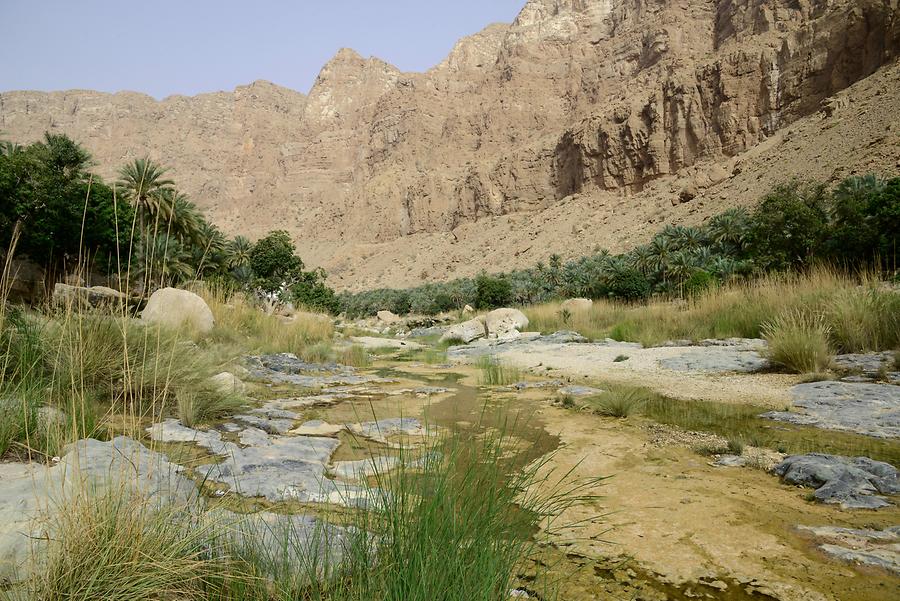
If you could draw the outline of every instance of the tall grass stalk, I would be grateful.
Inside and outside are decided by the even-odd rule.
[[[796,308],[768,322],[763,325],[763,335],[768,344],[766,354],[772,361],[796,373],[819,373],[828,368],[834,355],[829,340],[830,329],[822,315],[813,315]]]

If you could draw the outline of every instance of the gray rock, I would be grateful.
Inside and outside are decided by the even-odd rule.
[[[889,464],[864,457],[853,458],[817,453],[803,455],[789,456],[772,470],[788,483],[815,488],[814,497],[824,503],[839,504],[844,508],[854,508],[875,509],[891,505],[886,498],[877,494],[892,495],[900,493],[900,481],[897,470]]]
[[[809,532],[815,537],[824,541],[819,547],[824,552],[839,559],[851,563],[879,567],[900,576],[900,526],[894,526],[884,530],[854,529],[827,526],[819,527],[799,526],[800,530]]]
[[[52,467],[32,464],[0,464],[0,581],[23,575],[22,569],[33,544],[40,544],[42,533],[39,516],[42,511],[64,510],[69,499],[89,487],[99,493],[106,489],[121,490],[141,497],[151,506],[160,506],[171,503],[191,503],[197,499],[197,489],[193,482],[181,475],[182,468],[169,462],[165,455],[151,451],[135,440],[125,437],[117,437],[111,441],[103,442],[92,439],[81,440],[69,446],[58,464]]]
[[[283,419],[279,418],[273,419],[258,415],[245,415],[234,415],[231,419],[260,429],[270,434],[282,434],[286,433],[293,427],[294,419]]]
[[[900,438],[900,387],[888,384],[873,384],[824,381],[797,385],[792,388],[795,412],[769,412],[761,415],[767,418],[802,425],[810,425],[827,429],[849,431],[881,438]]]
[[[154,424],[146,429],[152,440],[160,442],[190,442],[207,449],[215,454],[224,455],[229,453],[234,444],[223,441],[221,432],[213,430],[202,431],[184,426],[176,419],[167,419],[160,423]]]
[[[307,388],[317,388],[342,385],[356,385],[375,382],[380,383],[388,383],[392,380],[375,376],[356,374],[354,368],[335,363],[319,364],[305,362],[292,353],[282,353],[273,355],[251,356],[246,358],[249,373],[255,379],[275,384],[290,384]]]
[[[558,380],[547,380],[543,381],[539,381],[533,382],[523,381],[512,384],[511,388],[518,390],[548,388],[555,388],[562,385],[562,381]]]
[[[741,346],[731,345],[709,346],[689,351],[681,355],[660,360],[659,365],[665,368],[677,371],[694,371],[720,373],[728,372],[749,373],[760,371],[769,367],[770,362],[753,349]]]
[[[325,478],[325,466],[340,442],[334,438],[314,437],[267,437],[263,439],[258,432],[252,432],[242,439],[253,446],[242,447],[235,445],[229,449],[229,454],[222,463],[199,466],[196,471],[212,481],[227,485],[239,495],[253,497],[263,497],[272,502],[291,500],[312,503],[329,502],[342,503],[342,490],[331,481]]]
[[[357,434],[370,439],[384,442],[388,438],[395,435],[402,434],[417,436],[425,435],[426,431],[420,421],[415,418],[390,418],[371,422],[366,422],[350,426],[351,431]]]
[[[843,354],[834,357],[833,364],[837,367],[851,371],[859,372],[864,375],[872,376],[876,375],[882,367],[892,364],[894,359],[893,352],[889,351],[875,353]]]
[[[573,385],[560,388],[558,392],[563,395],[580,396],[587,396],[599,394],[603,392],[603,390],[587,386]]]

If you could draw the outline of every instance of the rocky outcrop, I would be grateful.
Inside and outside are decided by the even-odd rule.
[[[258,236],[272,229],[290,229],[308,263],[325,266],[338,288],[363,285],[355,272],[378,273],[383,285],[446,277],[454,270],[494,268],[472,239],[453,248],[468,225],[505,219],[506,231],[525,220],[519,252],[530,257],[531,241],[547,228],[556,228],[574,198],[585,198],[578,221],[550,236],[556,251],[584,251],[586,219],[598,215],[591,240],[617,235],[623,228],[600,219],[643,204],[654,205],[633,221],[642,227],[665,220],[674,204],[698,205],[701,195],[740,171],[740,159],[801,118],[815,114],[832,96],[891,62],[900,50],[900,24],[896,0],[760,0],[686,1],[529,0],[512,24],[494,24],[458,43],[444,61],[426,73],[403,73],[383,61],[343,49],[325,65],[307,96],[262,81],[228,92],[156,100],[140,94],[73,91],[52,93],[14,92],[0,94],[0,130],[21,143],[39,138],[45,130],[68,133],[86,144],[109,179],[123,161],[145,154],[172,166],[172,175],[223,230]],[[891,148],[894,133],[872,132],[874,148]],[[726,202],[748,202],[754,199],[743,187]],[[388,243],[405,236],[405,244],[379,249],[360,245]],[[407,265],[397,266],[404,247],[411,250]],[[887,155],[875,165],[896,165]],[[654,204],[659,196],[667,197],[659,212]],[[515,214],[542,215],[513,220]]]
[[[783,478],[787,483],[810,487],[816,489],[813,495],[820,502],[838,504],[845,508],[877,509],[892,504],[883,495],[895,495],[900,493],[900,481],[896,468],[887,463],[876,461],[865,457],[849,458],[840,456],[816,453],[791,456],[774,468],[774,472]]]

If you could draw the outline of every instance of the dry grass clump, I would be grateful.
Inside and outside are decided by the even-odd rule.
[[[27,585],[27,598],[36,601],[85,601],[99,599],[107,601],[148,601],[162,599],[205,600],[216,564],[209,557],[210,529],[199,526],[186,509],[173,506],[159,508],[136,494],[118,488],[101,493],[86,491],[66,501],[65,509],[54,512],[54,519],[48,522],[49,531],[41,568]]]
[[[572,329],[591,339],[611,338],[639,342],[648,347],[669,340],[739,337],[754,338],[762,337],[763,325],[776,316],[799,310],[823,315],[830,332],[829,338],[835,349],[844,352],[893,349],[900,345],[900,292],[882,288],[873,274],[863,274],[853,277],[830,267],[819,267],[804,273],[769,274],[754,280],[727,284],[678,301],[653,301],[645,305],[630,305],[604,300],[595,301],[591,309],[569,313],[563,321],[559,302],[525,308],[525,312],[534,328],[544,332]]]
[[[213,313],[216,323],[212,338],[216,341],[237,344],[249,351],[262,353],[293,352],[299,356],[308,345],[331,340],[334,334],[333,322],[329,316],[303,312],[297,312],[290,318],[267,313],[252,304],[240,293],[227,297],[220,293],[206,295],[205,299]]]
[[[624,418],[642,411],[649,401],[659,396],[645,388],[619,384],[606,384],[602,393],[588,397],[585,402],[596,414],[609,417]]]
[[[341,364],[358,368],[367,367],[371,364],[371,359],[367,350],[363,347],[359,345],[352,345],[340,351],[337,357],[337,362]]]
[[[819,373],[825,371],[831,363],[834,353],[829,341],[830,329],[823,316],[812,314],[799,310],[792,310],[764,324],[762,333],[768,344],[766,354],[769,359],[795,373]]]

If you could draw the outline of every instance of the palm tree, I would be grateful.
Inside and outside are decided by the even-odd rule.
[[[190,262],[190,257],[188,253],[177,240],[170,236],[164,234],[143,237],[137,245],[132,263],[132,273],[149,287],[159,287],[179,282],[191,278],[194,272]]]
[[[632,267],[645,274],[653,269],[654,261],[654,253],[651,247],[646,245],[642,245],[634,248],[630,254],[630,259]]]
[[[689,252],[681,250],[673,254],[671,258],[668,273],[677,281],[684,281],[693,273],[696,268],[693,258]]]
[[[145,232],[149,223],[162,217],[161,213],[167,205],[165,198],[165,191],[169,190],[175,183],[171,180],[165,178],[166,169],[157,165],[148,158],[137,159],[121,168],[119,186],[121,186],[127,198],[135,208],[139,218],[141,233]]]
[[[249,264],[251,251],[252,251],[253,245],[248,238],[238,235],[228,244],[229,265],[233,270]]]
[[[194,203],[190,201],[188,196],[174,190],[164,190],[162,193],[165,206],[161,212],[166,214],[167,229],[184,244],[201,244],[201,238],[203,217]]]
[[[738,249],[742,248],[747,236],[749,223],[749,217],[745,209],[741,208],[733,208],[725,211],[711,218],[708,224],[708,229],[712,241],[724,247],[734,247]]]
[[[663,279],[665,279],[665,275],[668,269],[670,259],[675,250],[668,237],[658,235],[650,242],[650,250],[652,254],[652,267],[663,274]]]

